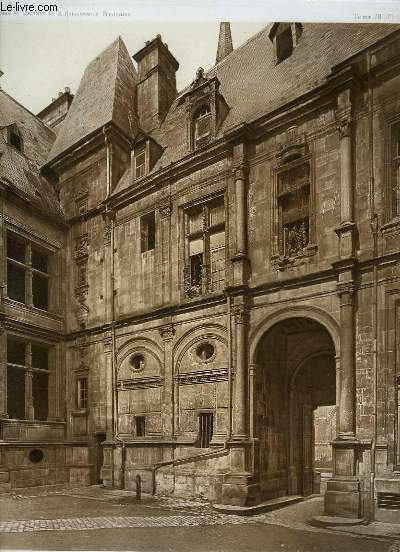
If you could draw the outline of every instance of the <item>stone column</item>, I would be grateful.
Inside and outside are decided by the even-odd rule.
[[[162,411],[162,417],[163,433],[165,438],[172,438],[175,432],[174,421],[174,371],[172,353],[172,344],[175,333],[175,330],[172,324],[167,324],[159,328],[159,331],[164,343],[164,387]]]
[[[235,257],[242,257],[246,255],[247,249],[247,235],[246,212],[247,208],[246,189],[246,181],[247,165],[242,161],[234,170],[235,188],[236,210],[236,246]]]
[[[247,365],[246,312],[244,304],[234,306],[236,341],[236,352],[235,375],[234,393],[233,402],[233,434],[234,440],[245,440],[248,436],[248,374]]]
[[[169,202],[160,206],[159,211],[160,217],[161,253],[161,260],[160,275],[162,283],[162,300],[163,304],[169,303],[171,299],[171,260],[170,256],[171,240],[170,236],[171,228],[171,222],[172,206]]]
[[[352,282],[338,283],[338,293],[340,300],[340,316],[341,338],[341,369],[340,384],[339,407],[338,439],[355,439],[355,360],[354,311],[353,298],[354,290]]]

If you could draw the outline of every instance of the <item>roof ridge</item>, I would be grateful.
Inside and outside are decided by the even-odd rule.
[[[0,92],[1,92],[20,107],[25,111],[31,115],[48,131],[54,136],[54,139],[56,137],[56,133],[41,119],[35,114],[8,93],[0,86]]]

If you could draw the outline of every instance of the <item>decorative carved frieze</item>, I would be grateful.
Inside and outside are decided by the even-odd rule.
[[[184,373],[179,374],[174,378],[178,381],[179,385],[187,385],[207,383],[212,383],[222,381],[226,381],[228,378],[228,368],[219,368],[221,369],[203,370]]]
[[[111,239],[112,227],[111,223],[109,223],[105,225],[103,233],[104,243],[106,245],[110,245],[111,243]]]
[[[249,167],[247,163],[242,160],[232,168],[232,173],[235,180],[245,180],[247,176],[249,171]]]
[[[75,296],[77,304],[76,313],[77,319],[80,324],[83,325],[85,324],[89,311],[89,308],[87,304],[88,286],[80,286],[75,289]]]
[[[89,191],[87,186],[83,186],[77,190],[75,194],[75,201],[79,202],[88,197],[88,195]]]
[[[107,352],[111,352],[112,350],[112,336],[110,331],[106,332],[103,339],[103,343],[104,351]]]
[[[347,299],[352,300],[355,293],[355,286],[353,282],[351,281],[345,281],[343,282],[338,282],[337,285],[337,293],[339,296],[341,300],[343,300]]]
[[[88,236],[89,235],[86,234],[79,236],[76,240],[74,255],[75,259],[78,260],[82,260],[88,257],[88,251],[89,243]]]
[[[309,149],[305,133],[299,134],[296,126],[291,126],[286,132],[285,139],[284,143],[279,144],[278,149],[276,156],[278,164],[283,164],[289,162],[294,159],[304,157],[308,154]]]
[[[164,382],[164,378],[157,376],[150,377],[146,377],[131,379],[117,380],[117,390],[130,389],[137,389],[154,388],[161,387]]]

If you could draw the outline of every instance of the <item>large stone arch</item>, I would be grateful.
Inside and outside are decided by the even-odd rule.
[[[331,314],[317,307],[309,306],[290,306],[273,312],[261,321],[250,333],[250,364],[254,364],[258,345],[267,331],[280,322],[293,318],[308,318],[317,322],[327,330],[331,337],[334,345],[336,357],[340,359],[340,331],[339,324]]]

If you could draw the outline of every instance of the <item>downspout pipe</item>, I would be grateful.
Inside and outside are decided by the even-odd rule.
[[[378,216],[375,210],[375,191],[374,168],[374,145],[373,122],[373,105],[374,101],[373,90],[373,84],[371,74],[371,55],[368,51],[367,56],[368,84],[368,108],[369,162],[369,200],[370,222],[371,231],[373,242],[373,286],[372,309],[373,333],[373,419],[371,450],[370,494],[370,510],[369,517],[372,522],[375,517],[375,488],[376,448],[378,428],[377,424],[378,396],[378,269],[377,265],[378,251]]]
[[[121,444],[121,474],[120,483],[121,489],[125,487],[126,442],[119,436],[118,402],[117,379],[116,335],[115,322],[115,264],[114,260],[115,244],[115,214],[108,206],[108,199],[110,198],[112,189],[112,154],[113,156],[112,147],[105,125],[102,130],[104,137],[106,147],[107,163],[107,179],[105,203],[105,216],[110,225],[110,283],[111,299],[110,310],[111,342],[112,382],[112,420],[113,438]],[[114,487],[115,483],[114,467],[112,473],[112,481]]]

